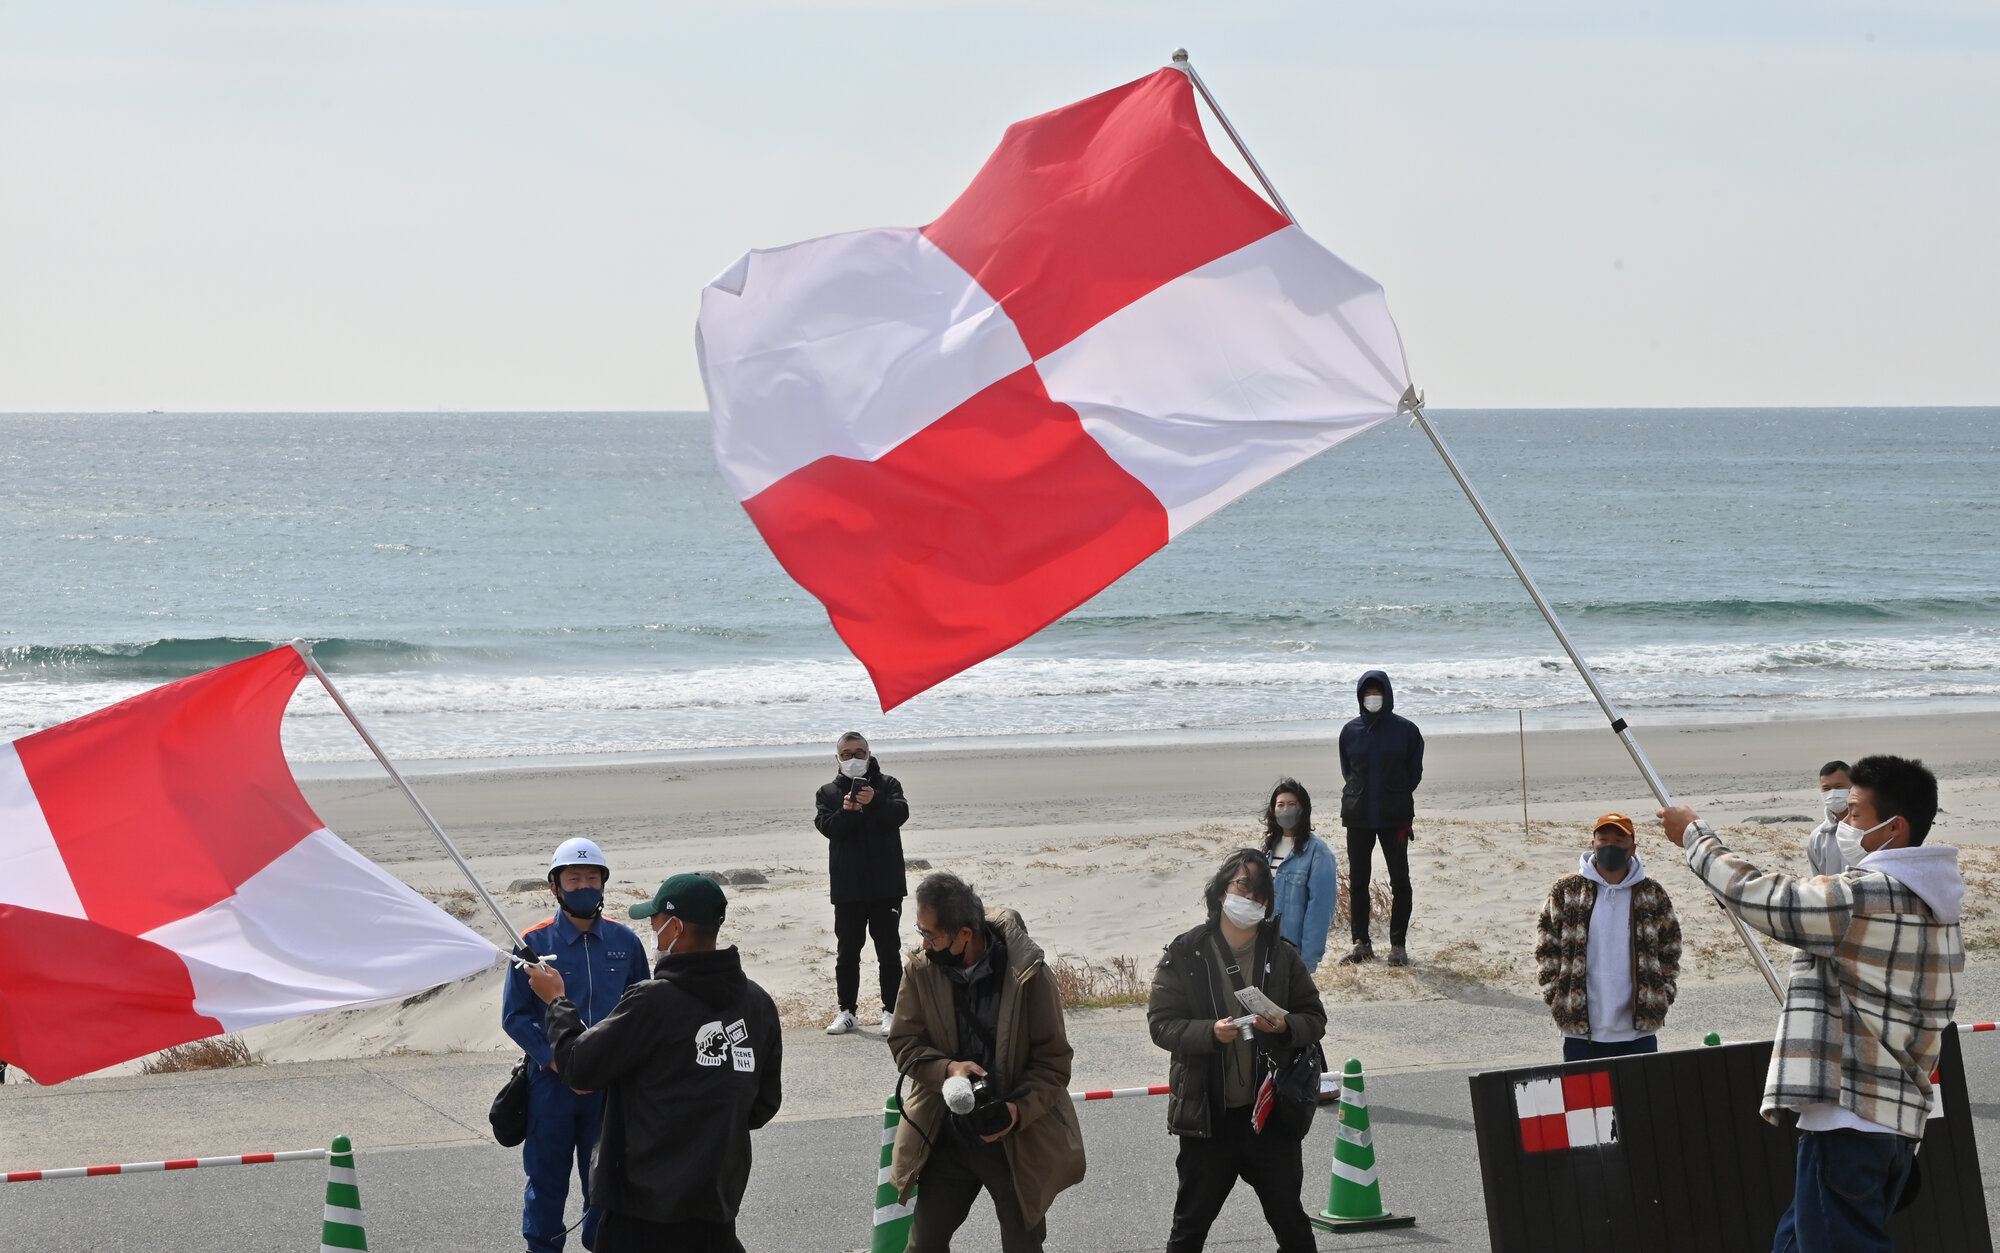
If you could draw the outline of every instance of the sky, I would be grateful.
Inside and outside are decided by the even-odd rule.
[[[1385,284],[1415,378],[1434,407],[2000,405],[2000,5],[1991,1],[1591,3],[1586,0],[1386,0],[1380,3],[977,2],[787,3],[137,3],[0,1],[0,412],[704,409],[691,332],[701,286],[744,251],[862,227],[927,223],[964,187],[1008,124],[1151,73],[1183,45],[1310,234]]]

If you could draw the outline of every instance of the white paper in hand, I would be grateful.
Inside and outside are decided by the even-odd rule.
[[[1286,1019],[1287,1011],[1277,1005],[1258,988],[1253,986],[1236,990],[1236,996],[1244,1008],[1254,1014],[1261,1015],[1280,1022]]]

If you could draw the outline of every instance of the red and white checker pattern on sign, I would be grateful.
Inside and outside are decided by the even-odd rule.
[[[1614,1143],[1617,1137],[1611,1080],[1608,1070],[1552,1077],[1515,1083],[1515,1097],[1524,1151],[1532,1153]]]

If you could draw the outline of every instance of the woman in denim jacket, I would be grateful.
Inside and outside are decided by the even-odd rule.
[[[1273,788],[1262,816],[1266,830],[1264,850],[1274,876],[1274,912],[1282,936],[1298,948],[1309,972],[1314,972],[1324,955],[1338,895],[1339,870],[1336,855],[1328,844],[1312,833],[1310,795],[1300,783],[1289,777],[1279,780]]]

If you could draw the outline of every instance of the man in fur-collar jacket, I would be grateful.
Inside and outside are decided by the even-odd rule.
[[[1540,915],[1535,953],[1543,995],[1564,1038],[1565,1062],[1657,1052],[1657,1032],[1674,1000],[1683,939],[1671,900],[1634,854],[1635,834],[1631,817],[1610,812],[1596,822],[1590,849],[1581,857],[1578,872],[1561,878],[1554,886]]]

